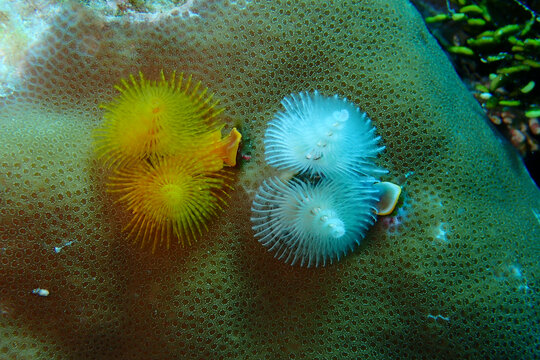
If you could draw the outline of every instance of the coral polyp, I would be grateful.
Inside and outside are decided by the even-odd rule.
[[[331,176],[347,174],[359,174],[373,176],[386,173],[372,164],[373,159],[385,148],[377,145],[380,138],[375,134],[375,130],[366,114],[345,99],[341,99],[336,96],[332,97],[324,97],[316,91],[312,94],[305,92],[283,98],[282,104],[285,110],[276,114],[274,119],[270,122],[264,138],[265,150],[265,155],[267,163],[279,169],[312,175],[324,175]]]
[[[378,200],[377,191],[373,186],[374,180],[368,178],[356,179],[345,179],[337,181],[325,179],[317,182],[304,181],[295,178],[286,183],[275,177],[264,180],[252,204],[252,218],[253,229],[260,243],[276,254],[274,256],[292,265],[298,262],[303,266],[322,266],[339,259],[359,244],[366,231],[375,222],[376,205]]]
[[[167,80],[162,70],[159,81],[148,81],[140,72],[138,81],[132,74],[129,82],[125,80],[115,87],[121,94],[109,103],[101,106],[105,111],[103,125],[95,131],[95,142],[97,154],[111,167],[118,168],[137,160],[146,159],[152,156],[166,156],[182,151],[191,151],[200,147],[201,141],[220,128],[215,125],[214,118],[222,111],[216,108],[218,101],[213,101],[213,95],[207,95],[207,89],[201,89],[200,81],[193,85],[191,75],[185,79],[182,72],[177,80],[175,73]]]
[[[147,243],[152,243],[152,253],[160,245],[165,244],[168,249],[172,239],[177,239],[184,246],[186,241],[189,245],[207,228],[206,221],[211,217],[216,215],[226,203],[227,174],[223,172],[209,172],[204,169],[216,167],[217,159],[192,159],[183,157],[163,158],[154,157],[147,161],[141,162],[134,166],[114,171],[116,175],[109,177],[108,191],[118,193],[122,196],[116,201],[123,204],[132,215],[131,221],[125,226],[124,230],[129,230],[129,236],[135,242],[140,242],[143,248]]]

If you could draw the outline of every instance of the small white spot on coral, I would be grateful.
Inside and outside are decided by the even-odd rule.
[[[195,17],[200,18],[200,15],[196,13],[191,11],[192,10],[188,10],[188,17]]]
[[[55,253],[59,253],[63,248],[71,245],[77,241],[75,240],[71,241],[69,241],[64,244],[64,245],[56,247],[54,247],[54,251]]]
[[[428,314],[427,317],[432,319],[436,321],[438,319],[440,319],[448,322],[449,320],[450,322],[450,317],[446,317],[439,314],[436,315]]]
[[[47,297],[50,293],[47,289],[36,288],[32,290],[32,293],[43,297]]]
[[[494,266],[492,268],[488,267],[488,270],[492,272],[496,280],[505,286],[509,286],[513,287],[517,291],[530,292],[534,291],[528,286],[528,281],[526,277],[523,273],[522,267],[514,261],[510,263],[501,263]]]
[[[447,231],[446,227],[447,229],[446,223],[442,222],[441,222],[438,227],[438,232],[435,238],[442,241],[443,242],[448,242],[447,235],[446,237]]]
[[[520,268],[516,265],[511,265],[509,268],[511,272],[512,276],[519,278],[523,276],[522,275]]]

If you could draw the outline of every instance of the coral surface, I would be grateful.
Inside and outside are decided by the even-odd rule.
[[[50,21],[50,30],[28,51],[20,67],[24,82],[0,99],[0,357],[4,359],[386,359],[392,358],[427,359],[531,359],[539,356],[538,254],[540,195],[511,146],[496,137],[477,102],[467,92],[415,9],[406,0],[320,1],[190,1],[169,11],[113,17],[80,5],[65,5]],[[158,78],[160,70],[190,73],[212,90],[221,101],[229,129],[237,125],[244,136],[243,160],[233,174],[235,190],[228,201],[231,206],[209,226],[209,231],[186,251],[176,244],[154,255],[126,245],[126,234],[120,230],[127,217],[105,191],[106,173],[94,154],[90,138],[103,114],[98,104],[111,101],[115,82],[141,70],[148,78]],[[298,268],[272,258],[255,239],[249,219],[250,206],[258,186],[275,171],[264,163],[263,134],[285,95],[318,89],[326,95],[344,96],[368,114],[385,146],[377,164],[390,171],[383,179],[403,186],[402,200],[396,210],[373,225],[358,249],[338,263],[324,268]]]

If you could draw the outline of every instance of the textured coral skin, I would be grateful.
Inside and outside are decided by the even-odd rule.
[[[32,49],[24,68],[25,86],[8,98],[2,98],[0,164],[0,355],[8,359],[286,359],[398,359],[533,359],[538,352],[538,269],[537,243],[540,231],[534,212],[540,209],[539,194],[514,153],[494,136],[475,101],[465,89],[412,7],[405,0],[321,1],[276,1],[192,3],[190,11],[148,16],[148,22],[130,21],[128,17],[107,19],[81,7],[68,8],[52,21],[51,33]],[[170,251],[153,255],[128,246],[121,226],[126,216],[107,196],[103,182],[105,176],[91,148],[91,134],[102,115],[97,105],[112,100],[115,81],[139,70],[155,79],[162,68],[190,73],[212,89],[220,99],[230,126],[239,125],[252,159],[240,164],[228,211],[212,225],[205,237],[184,252],[172,245]],[[330,267],[310,269],[294,268],[270,257],[254,238],[249,219],[251,203],[258,185],[274,171],[264,164],[263,134],[267,123],[280,108],[281,99],[291,93],[316,90],[345,97],[369,114],[384,142],[379,165],[389,170],[388,180],[403,186],[403,201],[392,215],[374,225],[356,252]],[[51,291],[46,299],[31,293],[37,287]]]

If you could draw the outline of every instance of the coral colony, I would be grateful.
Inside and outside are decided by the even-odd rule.
[[[104,163],[113,169],[115,174],[109,177],[108,191],[122,195],[117,199],[132,215],[131,221],[123,228],[134,241],[141,241],[141,247],[152,242],[152,252],[164,242],[168,249],[172,238],[184,245],[185,239],[189,244],[206,229],[206,221],[226,204],[225,199],[228,176],[222,169],[224,165],[232,166],[236,165],[236,154],[241,136],[234,128],[226,138],[221,139],[221,127],[214,121],[221,111],[216,109],[217,101],[212,101],[212,95],[207,96],[207,89],[201,89],[200,81],[192,87],[191,76],[185,81],[182,73],[177,81],[174,72],[168,81],[162,71],[160,82],[148,81],[141,72],[139,82],[131,75],[130,82],[122,81],[122,86],[115,87],[122,94],[101,107],[106,110],[103,124],[95,133],[96,150]]]
[[[408,0],[318,1],[136,0],[147,8],[141,13],[127,0],[64,1],[40,0],[0,1],[0,226],[1,332],[0,359],[58,360],[63,359],[343,359],[539,359],[538,301],[540,194],[517,157],[492,131],[481,110]],[[341,93],[367,113],[377,131],[371,136],[356,134],[360,140],[381,136],[374,148],[387,147],[362,161],[391,171],[388,175],[364,174],[354,165],[345,165],[350,174],[279,169],[264,162],[264,134],[277,111],[288,113],[278,102],[307,89],[321,91],[320,100]],[[162,96],[173,93],[174,103],[201,104],[197,99],[206,85],[219,95],[222,114],[215,105],[204,119],[237,123],[243,132],[242,168],[232,168],[238,135],[204,123],[187,137],[204,142],[193,152],[176,150],[166,136],[191,128],[192,121],[165,125],[171,112],[187,117]],[[216,193],[231,205],[223,212],[204,201],[205,219],[193,219],[186,210],[191,191],[201,185],[210,186],[211,204],[223,206]],[[325,113],[342,125],[359,122],[359,114],[342,101],[332,100],[334,110]],[[393,189],[377,179],[398,183],[408,192],[388,217],[390,200],[370,188]],[[270,252],[255,239],[250,216],[266,224],[276,247]],[[369,209],[377,208],[377,222],[371,227],[354,227],[359,216],[344,197],[368,199],[360,210],[366,226],[374,221]],[[172,69],[194,75],[188,91],[171,90]],[[533,75],[519,89],[522,104],[540,90]],[[174,235],[175,227],[198,235],[197,224],[203,234],[190,249],[187,237]],[[233,172],[235,190],[209,182]],[[344,257],[338,250],[339,240],[349,240],[356,249]],[[532,55],[535,26],[523,41],[527,55]],[[112,87],[117,83],[128,94],[130,106],[118,107],[123,95]],[[313,152],[330,146],[303,149],[315,164],[323,159]],[[128,142],[133,131],[157,142]],[[473,1],[479,6],[514,3],[510,0]],[[252,203],[261,184],[258,202],[265,213],[252,213]],[[137,225],[118,231],[135,217],[148,226]],[[138,246],[145,244],[142,251],[126,243],[130,231]],[[137,123],[143,114],[161,124]],[[508,100],[497,86],[491,97]],[[129,120],[122,134],[113,123]],[[361,145],[358,139],[340,160]],[[157,231],[172,231],[163,242]],[[205,85],[191,98],[198,80]],[[96,103],[107,107],[96,117]],[[169,85],[160,85],[160,68]],[[144,71],[144,87],[136,69]],[[322,240],[329,248],[317,248]]]
[[[259,242],[287,263],[314,266],[325,265],[339,259],[358,245],[368,229],[376,221],[376,214],[390,214],[398,201],[400,190],[398,185],[381,185],[375,177],[387,172],[373,165],[374,159],[385,148],[378,145],[380,137],[375,135],[375,130],[366,114],[345,99],[335,97],[324,97],[316,91],[312,94],[306,92],[287,97],[282,101],[285,111],[279,112],[269,124],[264,139],[267,164],[287,173],[293,172],[295,176],[288,181],[277,177],[266,179],[260,187],[252,205],[252,225]]]

